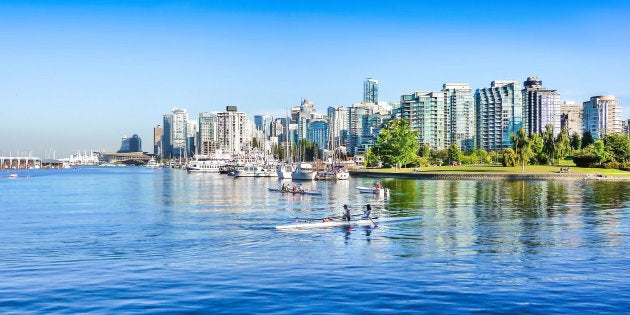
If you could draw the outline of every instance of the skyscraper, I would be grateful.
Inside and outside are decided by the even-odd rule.
[[[547,125],[552,125],[554,136],[557,136],[561,131],[561,108],[560,95],[554,90],[549,90],[542,87],[542,81],[535,77],[528,77],[524,83],[523,96],[523,123],[525,131],[529,134],[538,134],[545,131]]]
[[[121,144],[121,148],[116,153],[120,153],[142,152],[141,146],[141,138],[136,134],[135,133],[132,137],[128,137],[124,136],[122,139]]]
[[[512,133],[516,134],[518,129],[522,127],[522,99],[521,84],[515,81],[493,81],[490,88],[478,89],[475,94],[476,130],[476,147],[487,151],[494,150],[501,150],[513,147],[510,135]]]
[[[374,104],[378,103],[378,80],[370,78],[367,78],[364,82],[363,98],[363,102],[366,103],[374,103]]]
[[[254,118],[254,123],[256,127],[257,130],[262,131],[265,136],[267,137],[271,136],[272,132],[271,131],[271,126],[273,121],[273,117],[268,115],[255,115]]]
[[[567,128],[569,135],[577,134],[580,136],[582,136],[584,130],[583,115],[583,109],[584,105],[582,103],[578,104],[574,102],[565,102],[561,106],[561,128]]]
[[[416,92],[409,94],[402,95],[400,104],[401,118],[410,120],[410,129],[419,132],[418,137],[418,142],[422,145],[430,144],[431,148],[439,150],[447,148],[447,123],[448,113],[445,106],[445,93],[441,91],[433,92]]]
[[[235,153],[239,153],[246,148],[251,146],[253,137],[254,123],[242,112],[238,112],[236,106],[227,106],[226,111],[217,113],[217,128],[219,149],[220,148],[226,153],[234,154]]]
[[[475,110],[473,93],[468,83],[444,83],[442,91],[444,94],[444,101],[447,112],[446,131],[447,129],[447,143],[444,144],[447,147],[454,143],[463,151],[474,149],[475,123]]]
[[[590,100],[583,103],[583,109],[584,127],[585,131],[589,131],[594,139],[597,139],[608,133],[618,133],[622,132],[620,107],[619,106],[619,102],[613,95],[608,95],[604,96],[594,96],[590,98]]]
[[[214,153],[218,148],[218,144],[217,123],[217,113],[203,112],[199,114],[199,118],[198,125],[199,123],[198,142],[198,148],[197,153],[203,155],[210,155]]]
[[[162,156],[162,139],[164,132],[164,128],[160,125],[156,125],[158,126],[154,127],[153,152],[156,156]]]
[[[187,155],[187,135],[188,115],[185,109],[174,108],[171,114],[164,115],[164,124],[163,147],[162,158],[185,158]]]
[[[353,104],[353,106],[349,108],[348,115],[348,154],[353,155],[361,153],[363,150],[364,146],[368,141],[366,137],[371,137],[371,135],[366,134],[365,130],[368,125],[368,117],[374,112],[374,104],[368,103],[361,103],[359,104]]]

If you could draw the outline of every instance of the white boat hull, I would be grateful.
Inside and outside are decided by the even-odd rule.
[[[373,225],[372,220],[366,219],[358,219],[360,220],[340,221],[332,221],[322,222],[324,221],[316,222],[308,222],[291,224],[283,225],[276,226],[276,229],[294,229],[317,228],[337,227],[350,226],[368,226]]]
[[[357,190],[361,193],[369,193],[379,195],[384,194],[382,195],[389,194],[389,189],[385,188],[381,188],[365,187],[356,187]]]
[[[318,191],[298,191],[300,190],[294,191],[288,191],[275,188],[268,188],[269,191],[279,192],[284,193],[291,194],[295,194],[314,195],[322,195],[322,193]]]
[[[352,220],[348,221],[340,220],[326,221],[328,222],[320,221],[302,222],[284,225],[280,225],[275,227],[276,229],[281,230],[300,230],[307,229],[326,228],[339,227],[362,226],[376,226],[380,224],[396,222],[404,222],[421,220],[423,218],[419,216],[414,216],[410,217],[390,217],[384,218],[360,219]]]

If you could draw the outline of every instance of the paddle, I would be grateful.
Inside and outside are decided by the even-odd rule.
[[[373,220],[371,217],[368,217],[370,220],[374,225],[374,227],[375,229],[379,227],[378,226]]]

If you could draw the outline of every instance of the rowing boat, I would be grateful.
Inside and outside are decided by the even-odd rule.
[[[310,195],[322,195],[322,193],[318,191],[303,191],[295,190],[297,191],[289,190],[290,191],[274,188],[268,188],[269,192],[270,191],[285,193],[299,194]]]
[[[356,187],[356,188],[359,192],[360,193],[369,193],[378,195],[385,194],[383,195],[389,194],[389,189],[385,188],[381,188],[365,187]]]
[[[401,222],[419,220],[422,218],[419,216],[414,216],[410,217],[390,217],[380,218],[376,217],[371,219],[360,219],[348,221],[338,219],[329,221],[319,221],[301,222],[290,224],[276,226],[275,228],[279,230],[295,230],[315,228],[343,227],[358,226],[370,226],[380,224],[387,222],[391,223],[394,222]]]
[[[347,226],[370,226],[375,224],[369,219],[359,219],[350,221],[342,220],[321,221],[311,222],[305,222],[283,225],[276,226],[276,229],[292,229],[315,228],[340,227]]]

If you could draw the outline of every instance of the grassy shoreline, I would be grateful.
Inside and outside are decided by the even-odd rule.
[[[358,169],[350,172],[353,176],[362,177],[396,178],[427,179],[469,179],[473,180],[484,179],[493,179],[536,180],[541,179],[564,180],[630,180],[630,172],[614,169],[584,168],[568,165],[556,165],[552,166],[540,165],[526,166],[523,173],[521,166],[514,167],[492,166],[480,166],[465,165],[461,166],[437,166],[414,168],[405,168],[397,169],[391,168],[369,169]],[[570,172],[560,172],[561,167],[569,167]]]

